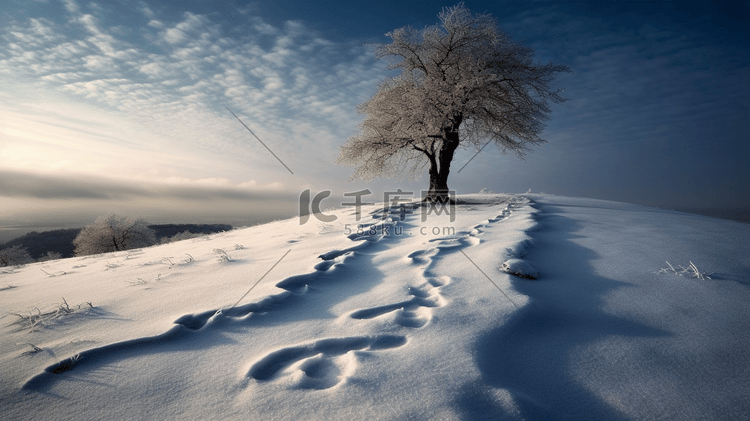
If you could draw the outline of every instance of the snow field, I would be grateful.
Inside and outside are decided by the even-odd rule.
[[[5,315],[0,353],[0,416],[4,419],[156,418],[163,419],[527,419],[542,418],[565,419],[741,419],[747,411],[750,329],[748,298],[750,228],[742,224],[619,203],[544,195],[462,195],[454,222],[446,215],[432,215],[422,223],[419,208],[366,207],[359,222],[351,209],[338,210],[336,223],[299,225],[294,219],[141,250],[34,264],[0,273],[0,314]],[[711,281],[658,272],[664,261],[694,263],[711,273]],[[34,326],[12,313],[36,312],[51,315]],[[63,296],[73,311],[54,314]],[[364,224],[360,231],[344,228]]]

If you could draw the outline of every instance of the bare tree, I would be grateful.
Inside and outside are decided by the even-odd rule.
[[[383,81],[374,97],[357,107],[359,112],[366,115],[358,135],[349,139],[341,149],[337,164],[358,165],[351,179],[370,179],[381,176],[399,174],[409,168],[412,179],[418,177],[424,167],[429,164],[429,201],[446,200],[451,162],[458,147],[473,146],[478,150],[493,141],[503,153],[511,151],[521,158],[530,146],[544,142],[539,136],[551,110],[548,102],[562,103],[561,91],[549,89],[556,73],[570,71],[565,65],[534,63],[532,49],[514,42],[498,28],[497,21],[488,14],[473,14],[462,4],[444,9],[439,15],[440,23],[421,30],[405,27],[386,34],[393,42],[376,46],[376,58],[395,58],[387,68],[401,70],[401,75]]]
[[[26,249],[20,246],[16,245],[17,246],[8,247],[0,250],[0,267],[7,266],[16,266],[25,264],[33,262],[34,260],[29,254]]]
[[[141,218],[120,216],[113,213],[96,219],[95,224],[84,227],[74,241],[76,256],[96,254],[131,249],[154,245],[156,240],[154,231],[148,227],[147,222]]]

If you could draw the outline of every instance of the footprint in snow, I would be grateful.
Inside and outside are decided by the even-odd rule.
[[[350,315],[351,318],[358,319],[371,319],[396,311],[395,322],[405,327],[421,328],[427,324],[432,318],[432,313],[431,308],[444,306],[446,301],[439,293],[439,288],[449,282],[449,277],[442,277],[440,278],[432,279],[425,284],[418,287],[409,287],[409,294],[412,298],[404,301],[370,308],[356,311]]]
[[[351,351],[370,352],[396,348],[404,345],[407,341],[406,336],[394,335],[369,336],[323,339],[310,344],[284,348],[270,353],[253,364],[246,374],[246,378],[252,378],[260,382],[272,381],[289,376],[294,383],[294,387],[305,389],[326,389],[336,386],[353,374],[356,363],[356,355]]]
[[[438,246],[427,250],[420,250],[412,253],[407,256],[415,264],[424,266],[423,271],[426,282],[418,287],[409,287],[408,292],[411,298],[400,302],[363,309],[353,312],[350,317],[356,319],[372,319],[396,311],[395,322],[405,327],[418,328],[424,327],[432,318],[432,308],[444,306],[446,301],[440,293],[440,288],[450,282],[450,277],[444,276],[431,276],[429,269],[435,257],[444,249],[460,246],[461,244],[455,237],[435,239],[440,242]]]

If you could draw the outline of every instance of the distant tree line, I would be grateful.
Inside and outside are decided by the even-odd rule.
[[[195,234],[210,234],[220,232],[229,231],[233,229],[232,225],[226,224],[163,224],[159,225],[148,225],[148,227],[154,231],[157,238],[160,242],[164,239],[173,237],[186,231]]]
[[[20,247],[26,250],[32,259],[36,260],[50,252],[54,252],[58,253],[63,257],[72,257],[74,250],[73,241],[80,231],[80,227],[73,229],[62,229],[40,232],[32,231],[0,245],[0,249],[8,248],[16,246]]]
[[[16,238],[0,244],[0,266],[12,266],[41,261],[72,257],[76,255],[93,254],[122,249],[138,248],[160,243],[175,241],[213,233],[233,230],[232,226],[227,224],[170,224],[146,225],[144,221],[137,218],[121,217],[112,214],[99,218],[94,224],[84,228],[68,229],[62,229],[40,232],[33,231]],[[119,240],[112,241],[110,234],[110,244],[104,244],[100,243],[98,248],[82,248],[80,253],[76,253],[75,241],[85,229],[89,233],[88,240],[93,241],[92,233],[98,232],[100,236],[104,233],[102,224],[108,221],[110,223],[120,222],[120,228],[136,221],[138,230],[142,234],[137,241],[133,241],[132,233],[130,243],[122,235]],[[127,237],[129,233],[120,233]],[[147,232],[153,233],[152,238]],[[111,244],[111,249],[106,248]]]

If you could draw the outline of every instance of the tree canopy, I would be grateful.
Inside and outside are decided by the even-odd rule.
[[[372,98],[358,107],[358,111],[366,116],[357,135],[349,139],[341,149],[337,163],[357,166],[352,179],[370,179],[381,176],[399,174],[408,169],[414,179],[429,164],[430,198],[444,198],[451,161],[457,148],[471,146],[478,149],[493,141],[503,153],[510,151],[522,158],[532,145],[545,142],[540,136],[550,109],[549,102],[564,102],[559,91],[550,88],[556,73],[570,71],[565,65],[534,63],[532,49],[518,44],[498,28],[497,21],[489,14],[473,14],[462,4],[444,10],[438,15],[441,23],[419,30],[407,26],[386,34],[393,42],[376,46],[375,54],[378,59],[391,59],[388,69],[401,71],[398,76],[386,79]]]
[[[154,245],[156,241],[154,231],[148,227],[147,222],[141,218],[120,216],[113,213],[96,219],[95,224],[84,227],[74,241],[76,255],[79,256],[126,250]]]

